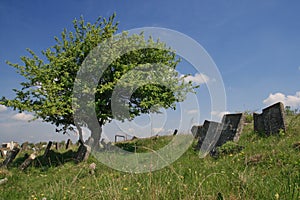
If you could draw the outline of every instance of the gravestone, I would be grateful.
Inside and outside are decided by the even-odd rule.
[[[23,143],[22,143],[21,147],[22,151],[25,151],[29,149],[28,147],[29,143],[30,142],[25,142]]]
[[[58,151],[60,148],[60,144],[61,143],[57,142],[55,144],[55,149]]]
[[[47,155],[51,152],[50,151],[52,145],[52,141],[49,141],[44,153],[43,157],[45,158],[49,156]]]
[[[88,159],[89,155],[91,152],[91,147],[87,145],[83,144],[82,143],[79,147],[77,152],[76,153],[76,158],[75,158],[77,162],[87,161],[86,160]]]
[[[20,165],[19,169],[22,171],[26,169],[32,162],[36,157],[36,155],[37,154],[33,153]]]
[[[66,145],[66,150],[70,148],[69,147],[72,145],[72,141],[69,139],[68,138]]]
[[[176,130],[175,128],[173,135],[174,136],[176,136],[178,132],[177,128]]]
[[[254,121],[254,131],[256,132],[263,133],[267,135],[278,134],[281,130],[285,132],[286,131],[285,118],[284,105],[280,102],[275,104],[274,104],[264,109],[263,110],[261,114],[254,113],[253,115]]]
[[[223,128],[220,136],[216,145],[219,146],[223,145],[224,144],[228,141],[232,141],[236,142],[239,140],[244,124],[244,116],[242,113],[239,113],[235,114],[228,114],[224,115],[222,120],[223,126]]]
[[[194,132],[195,130],[198,131],[194,134],[197,136],[198,140],[197,149],[200,149],[203,144],[205,149],[206,149],[210,146],[215,142],[216,133],[221,129],[223,124],[217,122],[205,120],[202,126],[198,126],[197,128],[194,128]],[[209,137],[206,143],[204,143],[206,136],[208,136]]]
[[[2,166],[8,166],[15,158],[19,152],[20,150],[19,148],[15,146],[14,148],[13,146],[13,149],[9,151],[8,152],[6,156],[6,159],[3,161]]]
[[[194,136],[198,139],[198,143],[197,144],[196,149],[211,149],[211,151],[214,151],[216,147],[222,146],[224,144],[228,141],[238,141],[240,136],[242,132],[244,121],[244,116],[241,112],[237,114],[228,114],[223,116],[222,121],[221,123],[205,120],[202,126],[193,126],[192,128],[192,132]]]

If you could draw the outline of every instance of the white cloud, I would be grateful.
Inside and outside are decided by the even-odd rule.
[[[187,114],[196,114],[200,111],[198,109],[194,109],[193,110],[189,110],[188,109]]]
[[[300,91],[299,91],[294,95],[286,95],[282,93],[280,93],[270,94],[269,97],[264,100],[263,101],[264,104],[269,105],[279,102],[281,102],[286,106],[290,106],[294,108],[299,108],[300,106]]]
[[[152,130],[154,134],[157,134],[164,131],[166,130],[163,128],[153,128]]]
[[[14,115],[13,114],[12,119],[20,121],[28,121],[33,119],[34,118],[33,115],[24,113],[18,113]]]
[[[202,84],[206,83],[211,79],[206,75],[201,73],[196,73],[194,76],[190,76],[192,75],[186,77],[185,80],[187,82],[191,81],[192,82],[199,85]],[[182,74],[181,78],[183,76]]]
[[[3,112],[7,110],[7,107],[3,105],[0,105],[0,112]]]
[[[222,118],[225,114],[229,114],[231,112],[225,111],[212,111],[211,114],[212,116],[218,118],[218,119],[222,119]]]

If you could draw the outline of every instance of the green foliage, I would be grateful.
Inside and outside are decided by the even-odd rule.
[[[279,130],[279,135],[280,137],[284,137],[285,135],[285,131],[282,129]]]
[[[247,123],[252,123],[253,121],[253,112],[251,111],[246,111],[242,114],[244,114],[246,124]]]
[[[243,147],[232,141],[229,141],[227,142],[221,146],[217,148],[217,152],[221,154],[229,154],[236,153],[240,152],[243,148]]]
[[[119,147],[124,150],[131,152],[141,153],[150,152],[157,150],[166,145],[174,138],[170,136],[156,136],[149,138],[141,139],[130,141],[116,143],[115,145]]]
[[[75,126],[79,129],[82,126],[87,126],[92,132],[98,132],[88,123],[91,119],[87,118],[90,112],[75,122],[73,114],[77,112],[72,105],[75,101],[75,107],[78,108],[86,106],[95,105],[96,114],[101,126],[115,118],[122,120],[125,118],[131,119],[143,113],[158,112],[161,107],[175,109],[175,103],[179,101],[183,101],[187,93],[192,91],[194,87],[189,83],[184,82],[174,70],[176,66],[180,61],[172,50],[167,48],[165,44],[158,41],[156,42],[150,38],[146,40],[142,34],[129,36],[127,33],[123,33],[118,36],[114,36],[118,28],[118,23],[114,22],[115,14],[107,19],[99,17],[95,23],[86,23],[82,17],[78,20],[73,21],[74,32],[64,29],[60,38],[55,37],[56,44],[42,52],[43,58],[38,57],[36,53],[27,48],[30,56],[21,56],[22,64],[7,63],[16,69],[18,73],[24,77],[27,81],[21,83],[21,89],[14,89],[16,96],[13,100],[3,97],[0,103],[17,110],[32,112],[35,114],[35,119],[39,118],[46,122],[50,122],[58,127],[57,131],[62,131],[73,130]],[[107,41],[112,41],[118,44],[114,49],[125,51],[126,47],[134,49],[121,55],[117,55],[113,48],[101,53],[107,55],[106,60],[115,58],[103,72],[101,78],[93,76],[88,81],[97,81],[97,88],[89,88],[88,85],[82,84],[83,89],[81,96],[94,94],[95,98],[89,102],[85,102],[85,105],[80,105],[73,97],[73,90],[77,73],[85,60],[90,66],[98,66],[99,71],[104,62],[95,58],[86,60],[95,49],[100,49],[98,44],[106,44]],[[145,79],[143,80],[151,79],[154,73],[164,79],[166,85],[154,84],[155,78],[151,84],[147,84],[137,88],[129,99],[125,99],[122,103],[129,106],[130,116],[118,115],[114,117],[111,107],[111,97],[116,85],[121,78],[136,67],[140,67],[141,70],[146,72],[135,78],[134,74],[128,75],[127,82],[124,80],[121,86],[127,88],[131,88],[136,84],[136,80]],[[151,71],[148,66],[153,63],[157,63],[162,66],[168,66],[160,71]]]
[[[299,113],[299,109],[296,109],[292,110],[290,106],[286,106],[285,109],[286,115],[289,116],[293,116],[298,114]]]

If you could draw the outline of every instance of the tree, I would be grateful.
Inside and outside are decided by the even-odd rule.
[[[183,101],[187,93],[192,91],[194,87],[190,82],[185,82],[184,77],[180,77],[174,69],[180,61],[174,52],[163,43],[159,41],[154,42],[152,38],[145,39],[143,34],[129,36],[126,32],[114,37],[119,23],[114,22],[115,13],[107,20],[100,16],[95,23],[85,23],[83,17],[73,21],[74,31],[63,30],[61,38],[55,37],[56,44],[42,52],[43,59],[31,50],[27,49],[31,56],[21,56],[23,65],[6,62],[27,80],[21,83],[21,89],[14,89],[16,96],[12,99],[2,98],[0,104],[10,107],[21,112],[25,111],[34,113],[36,119],[41,119],[57,126],[56,131],[65,133],[70,130],[78,129],[82,141],[81,127],[88,127],[91,131],[91,136],[94,140],[94,147],[98,147],[103,125],[114,119],[124,120],[125,118],[130,120],[143,113],[158,112],[160,108],[176,108],[176,102]],[[113,112],[112,103],[123,107],[128,107],[128,113]],[[126,52],[115,56],[115,51],[108,48],[99,48],[100,44],[115,45],[114,49]],[[106,68],[102,70],[103,61],[93,54],[100,55],[104,58],[113,58]],[[78,80],[78,73],[83,65],[88,66],[86,71],[81,71],[89,81]],[[97,124],[92,123],[88,112],[96,112]],[[151,80],[137,88],[137,80]],[[93,96],[82,104],[78,99],[83,99],[92,95]],[[73,94],[76,87],[81,87],[80,93]],[[101,77],[96,77],[97,72],[101,70]],[[90,87],[90,82],[96,84],[95,88]],[[160,84],[160,79],[164,79],[165,84]],[[128,73],[133,71],[137,69],[139,73]],[[124,92],[131,91],[130,97]],[[157,63],[154,71],[152,63]],[[113,95],[117,96],[114,103]],[[75,84],[80,82],[80,86]],[[129,47],[130,51],[126,51]]]

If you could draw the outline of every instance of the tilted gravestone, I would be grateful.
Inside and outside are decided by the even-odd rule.
[[[13,146],[13,149],[9,151],[8,152],[6,156],[6,158],[1,165],[2,166],[8,166],[11,162],[12,164],[12,162],[15,158],[19,152],[20,150],[20,148],[19,148],[15,146],[14,148]]]
[[[215,140],[216,134],[222,128],[222,124],[217,122],[205,120],[202,126],[195,126],[192,128],[192,132],[194,131],[193,135],[198,139],[197,149],[200,149],[202,145],[206,146],[203,148],[207,149]],[[206,137],[208,137],[206,141],[206,143],[204,143]]]
[[[25,142],[23,143],[22,143],[21,147],[22,151],[25,151],[29,149],[29,142]]]
[[[223,128],[220,136],[217,143],[217,146],[221,146],[222,145],[228,141],[233,141],[237,142],[239,140],[244,124],[244,115],[241,113],[237,113],[239,114],[230,114],[224,115],[222,120],[223,126]]]
[[[230,114],[224,115],[221,123],[205,120],[203,125],[201,126],[193,126],[192,128],[192,132],[194,136],[198,139],[198,143],[195,149],[199,149],[204,145],[202,149],[209,149],[214,150],[216,146],[217,147],[222,145],[228,141],[238,141],[240,136],[242,132],[244,121],[244,116],[241,112],[237,114]]]
[[[78,162],[86,161],[88,158],[90,154],[92,149],[91,148],[89,145],[85,144],[80,140],[78,141],[80,145],[75,155],[75,161]]]
[[[69,139],[68,138],[66,145],[66,147],[64,148],[69,149],[72,144],[72,141]]]
[[[49,155],[51,150],[50,150],[52,146],[52,143],[54,142],[50,141],[49,141],[47,146],[44,152],[43,158],[47,158]]]
[[[33,159],[34,161],[36,157],[36,153],[32,153],[19,167],[20,170],[22,171],[26,169],[28,166],[29,168],[29,166],[33,161]]]
[[[76,158],[74,159],[78,162],[86,161],[88,158],[91,152],[91,147],[85,144],[81,144],[78,149],[76,153]]]
[[[285,132],[286,130],[285,120],[285,116],[284,105],[280,102],[275,104],[274,104],[264,109],[262,113],[261,114],[253,113],[254,125],[254,131],[256,132],[263,133],[267,135],[278,134],[281,130]]]

